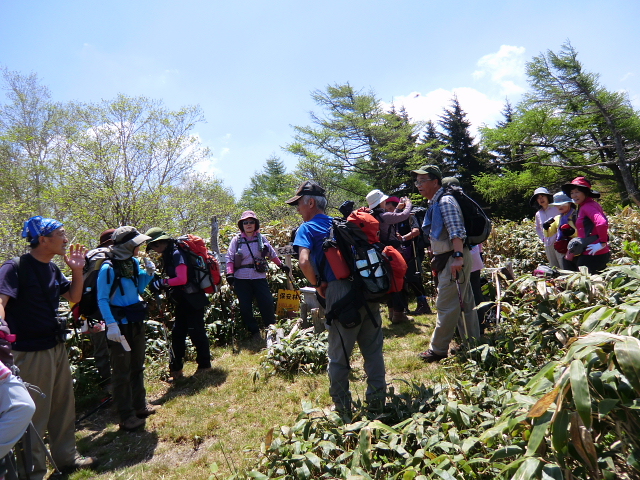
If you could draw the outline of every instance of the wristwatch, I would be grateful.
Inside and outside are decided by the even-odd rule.
[[[463,252],[457,251],[452,254],[453,259],[454,258],[463,258]]]

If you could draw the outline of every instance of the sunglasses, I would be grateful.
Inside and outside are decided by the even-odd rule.
[[[246,225],[255,224],[255,220],[245,220],[241,223],[244,225]]]

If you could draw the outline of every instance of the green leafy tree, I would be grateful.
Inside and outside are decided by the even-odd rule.
[[[126,224],[143,227],[161,220],[168,229],[167,220],[173,218],[168,199],[192,172],[195,164],[207,159],[210,153],[192,133],[194,126],[204,118],[198,106],[185,107],[171,112],[158,100],[120,95],[113,100],[94,104],[77,104],[72,106],[76,127],[66,139],[70,146],[66,152],[65,161],[69,172],[56,193],[79,228],[91,232]],[[175,219],[175,227],[182,221],[179,217]]]
[[[456,176],[465,190],[469,193],[474,191],[473,178],[487,169],[482,161],[478,147],[469,131],[471,124],[455,95],[450,107],[445,110],[438,123],[441,128],[440,141],[444,146],[441,152],[445,171]]]
[[[348,194],[364,196],[369,188],[379,188],[385,191],[395,191],[409,177],[408,164],[413,157],[418,125],[412,123],[404,110],[386,112],[373,92],[364,93],[353,89],[349,84],[328,86],[325,92],[318,90],[312,93],[312,98],[324,111],[323,115],[311,113],[312,126],[295,126],[294,141],[285,148],[299,157],[302,171],[326,171],[324,186],[330,189],[342,189]],[[365,186],[363,191],[347,192],[353,187]]]
[[[511,161],[521,162],[524,169],[522,174],[536,180],[541,173],[554,179],[554,183],[546,186],[556,188],[570,177],[584,175],[596,183],[605,192],[618,192],[622,201],[632,201],[640,205],[640,195],[637,187],[640,175],[637,152],[640,145],[640,116],[631,106],[626,93],[607,91],[599,82],[598,75],[586,72],[577,58],[577,51],[567,42],[558,53],[550,51],[533,58],[526,66],[532,90],[518,107],[511,123],[505,128],[485,129],[483,133],[486,149],[493,150],[499,146],[508,146],[514,156]]]
[[[261,219],[279,220],[291,216],[295,213],[286,208],[284,201],[292,196],[299,182],[295,175],[287,173],[284,163],[280,158],[274,155],[268,158],[261,172],[257,172],[251,177],[249,186],[243,191],[239,204],[243,210],[253,210]]]

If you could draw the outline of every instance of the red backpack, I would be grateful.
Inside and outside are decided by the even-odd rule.
[[[176,243],[179,249],[188,254],[189,262],[188,267],[189,282],[206,293],[214,293],[215,289],[214,286],[220,284],[221,278],[218,261],[214,254],[208,250],[203,239],[195,235],[187,234],[177,238]]]

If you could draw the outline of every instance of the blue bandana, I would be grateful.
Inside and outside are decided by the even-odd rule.
[[[37,240],[39,236],[45,236],[57,229],[63,226],[63,224],[56,220],[42,217],[40,216],[35,216],[24,222],[24,227],[22,233],[23,238],[31,237],[32,240]]]

